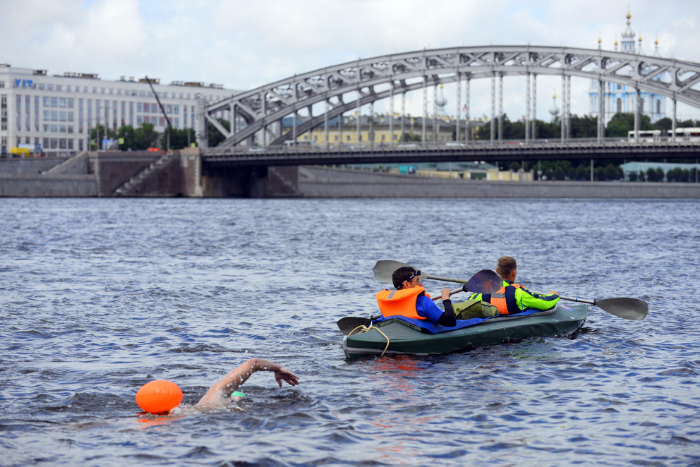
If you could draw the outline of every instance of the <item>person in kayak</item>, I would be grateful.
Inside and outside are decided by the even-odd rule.
[[[547,295],[540,294],[529,291],[519,284],[514,283],[517,273],[517,264],[515,259],[511,257],[505,256],[498,259],[496,271],[504,282],[502,288],[493,294],[471,294],[470,299],[483,301],[497,307],[499,314],[506,315],[511,315],[520,313],[525,310],[530,309],[547,310],[556,306],[559,300],[559,296],[556,291],[552,291]]]
[[[452,327],[456,325],[456,318],[450,298],[450,288],[442,289],[441,296],[444,307],[444,311],[437,307],[431,298],[425,292],[420,277],[421,272],[411,267],[402,267],[393,272],[392,277],[393,286],[398,290],[392,291],[386,289],[376,294],[376,298],[383,317],[400,316],[420,320],[427,320],[446,327]]]

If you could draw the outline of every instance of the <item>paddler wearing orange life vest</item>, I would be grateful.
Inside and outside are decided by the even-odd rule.
[[[411,267],[402,267],[393,272],[392,277],[393,286],[398,290],[383,290],[376,294],[376,298],[383,317],[400,316],[420,320],[427,320],[443,326],[452,327],[456,325],[456,319],[450,298],[450,288],[442,289],[441,296],[445,311],[437,307],[434,302],[425,291],[420,279],[421,272]]]
[[[547,295],[540,294],[531,292],[520,285],[514,282],[517,274],[517,264],[515,259],[511,257],[505,256],[498,259],[496,271],[503,280],[503,287],[494,294],[472,294],[469,299],[478,300],[490,303],[498,308],[499,314],[506,315],[517,314],[527,309],[532,309],[547,310],[556,306],[559,300],[559,296],[554,290]]]

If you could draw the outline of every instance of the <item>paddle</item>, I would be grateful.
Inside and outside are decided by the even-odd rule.
[[[634,298],[621,297],[599,300],[595,299],[591,300],[565,297],[560,295],[561,299],[569,301],[585,303],[593,305],[615,316],[629,320],[644,320],[648,313],[648,303],[642,300]]]
[[[621,318],[631,320],[644,320],[648,312],[648,305],[645,301],[634,298],[619,297],[600,300],[594,299],[593,300],[567,297],[559,295],[563,300],[590,304],[596,306],[602,310]],[[395,261],[387,260],[382,260],[377,262],[374,269],[376,278],[385,283],[388,274],[389,280],[393,271],[387,272],[392,267],[398,268],[409,265]],[[426,274],[425,277],[431,279],[440,280],[458,283],[464,283],[465,281],[456,279],[452,279],[435,276],[430,276]],[[476,289],[469,288],[470,292]],[[493,293],[491,292],[482,292],[485,293]]]
[[[464,291],[489,294],[494,292],[501,288],[502,284],[502,280],[495,272],[488,270],[482,270],[477,273],[467,281],[461,280],[454,280],[465,284],[461,288],[450,291],[450,295]],[[338,327],[344,335],[348,335],[352,330],[362,325],[369,326],[373,320],[382,316],[380,315],[374,315],[369,318],[355,317],[349,317],[341,318],[337,323]],[[436,297],[432,298],[434,301],[442,297],[438,294],[436,294]],[[449,279],[439,278],[438,280],[453,281]],[[393,262],[399,264],[401,268],[405,263]],[[426,278],[434,278],[439,276],[426,276]],[[377,277],[376,266],[375,267],[375,277]]]
[[[374,266],[373,270],[375,278],[380,282],[392,284],[392,275],[394,271],[402,267],[411,267],[410,265],[396,261],[390,260],[379,260]],[[429,275],[426,273],[422,272],[420,276],[421,277],[421,281],[427,279],[466,284],[468,281],[460,279]],[[473,291],[472,289],[468,289]]]

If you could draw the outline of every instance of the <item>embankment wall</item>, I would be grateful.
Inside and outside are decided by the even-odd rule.
[[[299,195],[305,197],[328,197],[332,198],[361,197],[397,198],[406,197],[458,198],[700,198],[700,184],[690,183],[595,182],[551,181],[516,182],[447,179],[367,172],[321,167],[305,166],[299,168],[298,187]]]

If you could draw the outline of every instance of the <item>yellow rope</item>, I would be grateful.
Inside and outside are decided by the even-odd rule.
[[[368,327],[364,326],[366,325],[361,325],[353,329],[348,335],[348,337],[352,335],[356,330],[360,329],[359,335],[360,334],[366,332],[367,332],[373,329],[379,332],[387,341],[384,351],[382,352],[380,356],[383,356],[386,351],[387,350],[390,343],[390,340],[386,334],[382,332],[379,328],[374,327],[373,324]]]

